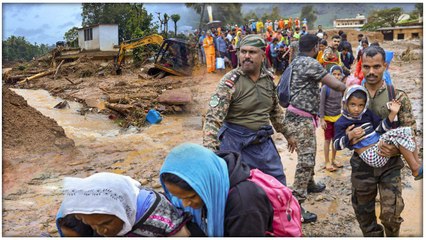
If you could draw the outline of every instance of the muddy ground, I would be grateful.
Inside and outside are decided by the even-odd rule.
[[[64,176],[87,176],[97,172],[107,171],[125,174],[139,180],[145,186],[161,190],[158,178],[158,171],[169,150],[181,142],[202,143],[202,116],[206,110],[209,98],[224,73],[207,74],[204,68],[197,68],[192,77],[167,77],[159,80],[141,78],[139,70],[127,71],[121,76],[95,73],[85,77],[66,73],[55,80],[49,77],[44,77],[23,85],[6,85],[6,87],[38,89],[46,89],[52,94],[64,99],[82,102],[87,105],[79,112],[84,115],[94,112],[110,116],[116,124],[120,124],[119,114],[104,107],[107,99],[127,99],[127,104],[135,104],[145,111],[153,106],[167,111],[163,121],[156,125],[142,125],[138,134],[120,135],[112,138],[98,137],[76,137],[68,130],[64,131],[55,121],[42,115],[24,102],[23,98],[3,88],[3,236],[39,236],[43,232],[47,232],[53,236],[58,236],[54,221],[56,212],[61,200],[61,182]],[[344,163],[344,167],[333,173],[326,172],[323,168],[323,137],[322,130],[317,130],[318,139],[316,173],[316,179],[327,184],[326,192],[309,195],[305,208],[318,214],[318,222],[303,225],[304,236],[362,236],[354,215],[350,199],[350,165],[348,160],[352,152],[344,151],[338,153],[338,159]],[[420,41],[384,43],[383,47],[396,53],[397,57],[390,68],[394,84],[407,92],[412,101],[420,136],[417,140],[419,145],[423,147],[422,91],[423,87],[422,60],[422,46]],[[406,207],[403,213],[405,220],[401,229],[401,236],[422,236],[422,182],[414,182],[407,167],[403,171],[404,198]],[[174,108],[169,106],[163,107],[155,101],[156,96],[165,91],[189,86],[194,101],[184,107]],[[278,133],[273,136],[283,160],[288,181],[292,185],[297,160],[296,155],[287,153],[285,138]],[[409,57],[399,57],[409,45],[412,51]]]

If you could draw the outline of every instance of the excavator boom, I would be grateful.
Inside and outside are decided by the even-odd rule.
[[[153,34],[142,38],[125,41],[120,44],[120,48],[119,51],[115,64],[117,73],[120,72],[121,66],[121,64],[124,58],[126,50],[134,49],[134,48],[150,44],[155,44],[161,46],[164,40],[162,36],[157,34]]]

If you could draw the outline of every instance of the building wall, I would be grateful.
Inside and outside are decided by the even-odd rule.
[[[93,27],[92,30],[93,39],[85,41],[84,34],[84,29],[78,29],[78,42],[81,49],[87,50],[114,51],[114,45],[118,45],[118,25],[109,25],[111,24],[103,25],[102,24]]]
[[[423,30],[422,28],[418,28],[416,29],[397,29],[393,30],[393,40],[398,40],[398,35],[400,34],[404,34],[404,40],[409,40],[413,39],[412,36],[413,33],[418,33],[419,39],[422,39],[423,37]]]
[[[100,25],[99,28],[99,37],[100,35],[99,47],[100,51],[113,51],[114,49],[114,45],[118,45],[118,25]]]
[[[84,29],[80,29],[78,32],[78,38],[79,46],[81,49],[88,50],[98,50],[100,49],[99,36],[99,26],[96,26],[92,28],[93,30],[93,38],[94,39],[85,41],[84,38]]]
[[[337,28],[345,28],[358,27],[362,27],[366,22],[366,20],[364,19],[354,19],[352,20],[335,20],[334,23],[334,27]]]

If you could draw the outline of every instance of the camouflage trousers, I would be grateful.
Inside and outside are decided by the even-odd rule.
[[[380,215],[380,219],[385,231],[387,237],[399,236],[399,232],[400,226],[403,221],[401,213],[404,208],[404,202],[402,198],[401,169],[404,165],[400,157],[394,157],[390,159],[386,165],[380,168],[375,168],[368,166],[355,152],[350,161],[352,168],[351,180],[352,184],[352,204],[360,227],[364,236],[377,237],[384,236],[383,227],[377,223],[375,208],[375,201],[377,193],[379,192],[381,209]]]
[[[294,137],[297,142],[297,147],[296,151],[298,156],[294,182],[292,186],[293,194],[298,200],[302,204],[306,199],[308,186],[314,185],[315,183],[313,179],[314,173],[316,150],[316,141],[315,128],[313,124],[312,118],[303,117],[288,111],[286,111],[284,122],[285,129],[284,131],[288,132],[290,136]]]

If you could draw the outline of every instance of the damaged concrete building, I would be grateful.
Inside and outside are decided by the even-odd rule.
[[[115,51],[114,46],[117,46],[119,42],[118,39],[118,24],[99,24],[80,28],[78,30],[78,43],[81,50],[88,51]]]

